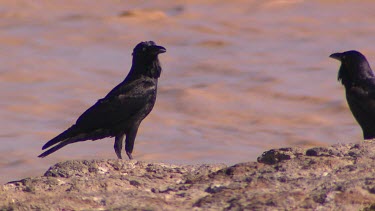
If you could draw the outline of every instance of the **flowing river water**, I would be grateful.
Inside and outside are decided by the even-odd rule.
[[[344,88],[337,81],[338,61],[327,58],[331,53],[355,49],[365,54],[371,64],[375,65],[375,12],[375,1],[304,0],[242,0],[226,1],[222,0],[184,1],[121,1],[117,0],[97,1],[85,0],[49,1],[5,0],[0,2],[0,142],[0,183],[42,174],[52,164],[69,159],[95,159],[116,158],[113,148],[114,138],[71,144],[43,159],[37,158],[43,144],[73,124],[79,115],[124,79],[131,65],[131,53],[134,46],[141,41],[152,40],[166,48],[168,53],[160,55],[163,71],[159,83],[158,98],[153,111],[143,122],[138,132],[133,155],[135,159],[179,164],[220,163],[231,164],[254,160],[266,149],[293,146],[323,146],[339,143],[360,142],[362,138],[361,130],[349,111],[344,95]]]

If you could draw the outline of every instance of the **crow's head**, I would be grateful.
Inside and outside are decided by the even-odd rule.
[[[146,41],[138,44],[135,47],[132,54],[133,56],[133,70],[134,70],[133,74],[139,74],[146,75],[152,77],[157,78],[160,76],[161,70],[160,64],[158,58],[158,54],[167,52],[166,51],[164,47],[156,45],[154,41]]]
[[[354,50],[350,50],[352,51],[348,51],[341,53],[335,53],[330,55],[330,57],[338,60],[341,61],[341,66],[338,73],[338,80],[342,82],[343,85],[347,86],[351,86],[361,80],[370,78],[374,77],[374,75],[365,56],[359,52]]]
[[[150,60],[157,59],[157,55],[161,53],[165,53],[166,51],[166,49],[164,47],[156,45],[154,41],[147,41],[137,44],[133,51],[132,55],[136,58],[142,60]]]

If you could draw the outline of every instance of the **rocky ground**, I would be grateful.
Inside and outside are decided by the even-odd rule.
[[[370,141],[359,144],[336,145],[325,148],[321,147],[308,149],[296,148],[284,148],[267,151],[258,158],[258,162],[247,162],[228,167],[220,164],[210,165],[174,165],[123,160],[74,160],[59,163],[53,166],[42,176],[8,183],[0,187],[0,210],[299,210],[303,209],[314,210],[375,210],[375,142]]]

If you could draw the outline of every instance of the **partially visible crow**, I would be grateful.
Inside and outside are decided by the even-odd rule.
[[[159,62],[158,54],[166,52],[165,48],[157,45],[152,41],[140,42],[134,49],[133,54],[132,66],[125,80],[118,85],[103,98],[99,100],[79,117],[75,124],[59,135],[46,143],[42,148],[43,150],[52,147],[37,157],[44,157],[69,144],[82,141],[102,139],[108,137],[115,137],[114,149],[118,158],[122,159],[121,152],[124,137],[126,136],[125,145],[125,150],[129,158],[132,159],[132,152],[138,128],[141,122],[152,110],[156,100],[158,79],[160,76],[162,69]]]
[[[338,74],[338,80],[344,85],[346,92],[346,96],[348,104],[355,118],[361,127],[363,132],[364,139],[371,139],[375,138],[375,76],[367,60],[364,55],[357,51],[352,50],[341,53],[335,53],[329,56],[342,62]]]

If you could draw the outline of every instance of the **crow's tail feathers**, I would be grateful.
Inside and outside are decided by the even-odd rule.
[[[52,147],[38,156],[42,158],[47,156],[52,153],[65,146],[72,143],[84,141],[89,140],[94,140],[101,139],[107,137],[112,137],[110,130],[99,129],[90,132],[86,132],[81,129],[78,126],[74,125],[56,137],[47,142],[42,148],[43,150]]]
[[[59,135],[47,142],[42,148],[43,150],[48,148],[56,144],[58,144],[57,145],[49,149],[38,156],[39,157],[43,158],[63,147],[69,144],[76,142],[87,140],[86,137],[87,134],[81,133],[80,132],[75,125],[73,125],[65,131]]]
[[[49,141],[42,147],[42,150],[49,148],[49,147],[65,140],[73,137],[76,136],[77,132],[75,125],[73,125],[62,133]]]
[[[68,141],[64,141],[53,147],[39,155],[38,157],[42,158],[45,157],[61,148],[71,143],[77,142],[74,140],[66,140]]]

